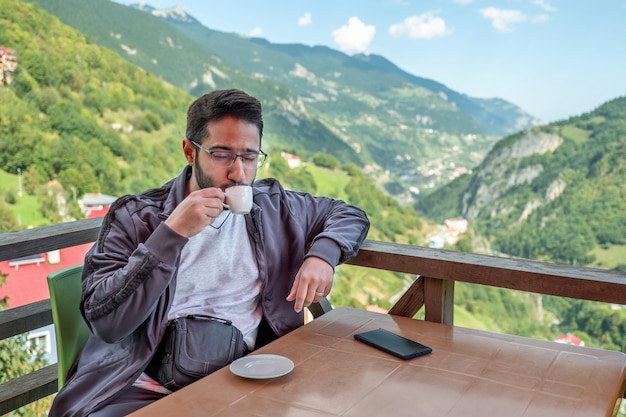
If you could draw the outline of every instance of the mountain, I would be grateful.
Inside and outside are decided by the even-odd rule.
[[[274,44],[260,38],[249,38],[215,31],[205,27],[194,18],[186,14],[180,6],[169,9],[159,10],[143,3],[131,6],[163,18],[215,52],[228,62],[236,63],[237,67],[271,78],[286,80],[291,86],[291,78],[284,76],[292,70],[298,62],[318,74],[332,74],[335,78],[338,69],[345,73],[341,82],[362,89],[373,83],[393,87],[401,84],[401,80],[405,80],[416,86],[421,87],[456,105],[461,112],[465,113],[485,131],[495,135],[504,136],[540,123],[517,106],[500,99],[477,99],[458,93],[435,81],[410,74],[402,70],[382,56],[358,54],[352,57],[326,47],[310,47],[298,44]],[[250,54],[251,44],[255,44],[263,49],[256,49],[254,55]],[[354,67],[357,71],[353,74],[346,72],[346,67]],[[469,133],[467,126],[463,126],[463,133]],[[397,74],[400,78],[390,77]],[[440,126],[444,131],[447,126]],[[395,80],[389,85],[389,80]],[[359,61],[366,65],[359,65]],[[378,72],[372,69],[383,70]]]
[[[38,4],[14,0],[0,0],[0,45],[16,51],[19,62],[10,83],[0,85],[0,224],[0,230],[7,231],[59,222],[82,217],[76,200],[86,193],[101,193],[118,196],[159,186],[179,173],[186,162],[181,152],[187,108],[193,99],[189,94],[131,63],[109,49],[100,46],[45,11]],[[342,167],[332,155],[317,153],[309,159],[300,158],[303,167],[291,169],[273,143],[272,133],[263,138],[268,141],[269,160],[257,174],[259,178],[270,176],[277,178],[288,188],[340,198],[365,209],[373,223],[369,236],[383,240],[417,241],[420,237],[420,222],[411,206],[404,206],[385,194],[345,156]],[[281,86],[267,83],[277,97],[264,103],[265,121],[291,141],[291,145],[302,152],[301,140],[318,153],[321,147],[337,146],[334,155],[341,155],[343,143],[312,116],[304,115],[292,123],[288,112],[281,105],[295,98]],[[230,74],[241,83],[252,83],[255,79],[232,70]],[[146,18],[165,24],[152,17],[128,8],[138,15],[138,19]]]
[[[37,0],[39,4],[64,22],[85,34],[96,43],[111,49],[135,64],[194,95],[216,88],[239,86],[258,96],[268,110],[268,142],[276,147],[309,154],[321,151],[334,154],[341,162],[356,162],[392,194],[410,199],[409,185],[414,193],[436,187],[477,165],[501,133],[532,125],[535,119],[521,112],[522,117],[512,118],[516,108],[508,103],[471,99],[439,85],[384,66],[379,58],[373,63],[359,56],[352,57],[326,47],[311,47],[294,44],[280,45],[256,38],[251,39],[206,28],[179,8],[160,11],[144,4],[136,6],[149,13],[103,0]]]
[[[503,136],[515,133],[528,127],[542,124],[539,120],[530,115],[517,106],[500,98],[480,99],[461,94],[435,81],[410,74],[399,68],[382,56],[358,54],[354,57],[365,61],[372,65],[400,75],[415,85],[420,86],[441,95],[454,104],[462,111],[471,116],[482,128],[488,132]]]
[[[134,9],[105,0],[41,0],[38,4],[65,23],[82,33],[91,41],[114,51],[129,61],[164,80],[197,96],[216,88],[239,87],[263,99],[265,121],[268,128],[264,146],[271,151],[271,145],[278,148],[298,149],[312,154],[322,149],[334,154],[343,161],[363,164],[355,151],[327,127],[321,124],[315,109],[303,109],[298,98],[283,86],[259,81],[253,76],[222,63],[220,58],[206,51],[203,47],[160,19]]]
[[[528,129],[506,138],[497,143],[473,173],[461,177],[431,194],[417,205],[419,211],[432,218],[465,217],[481,235],[489,237],[497,251],[516,256],[568,264],[588,264],[595,261],[595,251],[601,248],[621,255],[622,265],[626,256],[626,186],[626,96],[608,102],[588,113],[541,127]]]

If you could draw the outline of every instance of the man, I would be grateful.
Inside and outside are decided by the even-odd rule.
[[[230,320],[242,332],[251,351],[303,325],[303,308],[327,295],[331,289],[335,266],[356,254],[369,229],[369,221],[363,211],[340,201],[284,190],[276,180],[267,179],[254,182],[254,203],[250,213],[242,216],[231,214],[224,206],[225,190],[231,186],[253,184],[258,167],[266,155],[261,149],[263,129],[261,103],[239,89],[214,91],[195,100],[188,110],[186,137],[181,145],[188,165],[180,175],[160,188],[117,199],[105,219],[97,241],[86,255],[83,277],[81,311],[92,333],[53,404],[49,416],[85,416],[106,417],[127,415],[170,392],[144,372],[172,319],[193,314],[206,314]]]

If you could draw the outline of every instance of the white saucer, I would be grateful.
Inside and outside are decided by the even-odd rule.
[[[274,378],[288,374],[294,369],[294,363],[289,359],[283,356],[272,354],[252,354],[238,359],[230,364],[230,371],[236,375],[247,378],[258,379]]]

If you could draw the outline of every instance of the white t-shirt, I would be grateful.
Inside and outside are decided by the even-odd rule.
[[[176,284],[176,290],[172,306],[168,314],[168,320],[193,314],[205,314],[230,320],[246,336],[256,330],[261,320],[262,314],[259,302],[262,285],[260,278],[255,256],[252,250],[246,229],[245,218],[239,215],[234,215],[225,210],[211,226],[206,227],[203,231],[192,237],[183,249]],[[247,342],[252,350],[256,333],[253,339]]]
[[[224,210],[214,223],[195,236],[191,237],[183,249],[176,281],[176,289],[173,302],[168,314],[168,320],[194,314],[203,314],[230,320],[244,335],[244,339],[250,349],[253,350],[260,321],[262,317],[262,310],[259,302],[262,286],[255,255],[252,250],[246,227],[245,216],[233,215],[230,211]],[[142,388],[154,391],[168,393],[170,392],[144,373],[133,385]]]

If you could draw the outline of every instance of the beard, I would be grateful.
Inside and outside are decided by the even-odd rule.
[[[195,179],[197,184],[200,189],[215,187],[213,180],[209,177],[205,175],[198,162],[197,156],[194,161],[194,173]]]

